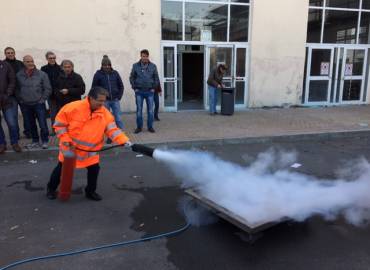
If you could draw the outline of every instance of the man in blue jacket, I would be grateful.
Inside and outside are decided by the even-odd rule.
[[[116,124],[120,129],[123,129],[124,125],[121,119],[121,114],[120,101],[123,95],[124,90],[124,86],[121,78],[118,72],[112,68],[111,60],[109,59],[107,55],[104,55],[101,64],[101,69],[96,71],[95,75],[94,75],[92,84],[92,88],[97,87],[101,87],[107,90],[109,94],[105,103],[106,108],[111,111],[114,116]]]
[[[130,83],[132,88],[135,92],[136,104],[137,108],[136,112],[137,120],[137,127],[134,133],[139,133],[142,131],[143,121],[142,111],[144,98],[147,105],[147,110],[148,116],[147,123],[148,131],[154,134],[155,130],[153,129],[154,113],[153,109],[154,101],[154,95],[155,89],[159,83],[159,78],[157,68],[155,64],[149,61],[149,51],[145,49],[140,52],[141,58],[139,62],[133,64],[130,76]]]

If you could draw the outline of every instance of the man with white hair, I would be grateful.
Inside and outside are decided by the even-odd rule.
[[[53,89],[56,100],[58,111],[65,105],[73,101],[81,100],[81,96],[85,93],[85,84],[82,78],[79,74],[74,72],[74,63],[70,60],[63,60],[61,65],[63,72],[59,76],[56,81],[55,89]]]

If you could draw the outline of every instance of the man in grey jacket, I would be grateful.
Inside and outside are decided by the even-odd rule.
[[[25,113],[24,118],[30,125],[31,130],[32,142],[28,147],[31,148],[35,148],[40,146],[38,129],[36,123],[37,118],[41,131],[41,138],[42,148],[44,149],[48,148],[49,134],[46,117],[47,118],[45,102],[49,97],[51,95],[52,91],[48,76],[45,72],[38,70],[35,66],[32,56],[27,55],[22,59],[25,66],[24,70],[19,71],[16,75],[18,83],[18,88],[16,91],[17,98]]]
[[[139,62],[133,64],[130,76],[130,83],[132,88],[135,92],[136,104],[137,107],[136,112],[136,117],[137,127],[134,133],[139,133],[142,131],[143,121],[142,111],[144,98],[147,105],[147,110],[148,116],[147,123],[148,131],[154,134],[155,130],[153,129],[154,113],[153,109],[154,101],[154,95],[155,89],[159,84],[159,78],[157,68],[155,64],[149,61],[149,51],[145,49],[140,52],[141,58]]]

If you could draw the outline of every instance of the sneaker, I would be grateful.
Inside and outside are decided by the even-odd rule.
[[[136,134],[140,133],[141,131],[142,133],[142,128],[136,128],[134,132]]]
[[[159,121],[161,120],[157,117],[155,117],[154,119],[155,121]]]
[[[25,147],[28,149],[35,149],[40,147],[40,144],[38,143],[33,143],[29,144]]]
[[[18,152],[22,152],[22,150],[19,144],[17,143],[18,144],[13,144],[12,147],[14,151],[20,153]]]
[[[98,194],[95,192],[86,192],[85,190],[85,197],[91,200],[98,201],[102,200],[102,197]]]
[[[43,143],[42,145],[42,149],[48,149],[49,146],[48,143]]]
[[[155,130],[151,127],[152,128],[148,128],[148,131],[152,133],[155,133]]]
[[[47,193],[46,195],[49,200],[53,200],[57,198],[57,192],[53,190],[51,190],[48,186],[47,188]]]
[[[0,154],[4,153],[6,150],[6,146],[3,144],[1,144],[0,147]]]

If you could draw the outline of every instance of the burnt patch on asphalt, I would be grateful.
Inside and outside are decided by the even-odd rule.
[[[19,185],[23,185],[25,190],[32,192],[41,191],[45,189],[44,187],[37,186],[33,186],[32,184],[32,180],[25,180],[23,181],[16,181],[6,186],[7,188]]]
[[[127,188],[123,185],[118,186],[114,185],[117,190],[136,192],[143,195],[143,200],[141,200],[138,206],[132,211],[131,216],[134,221],[130,228],[136,231],[145,232],[145,236],[149,236],[167,232],[178,229],[186,224],[185,219],[179,209],[179,199],[184,196],[183,190],[178,187],[145,188]]]

